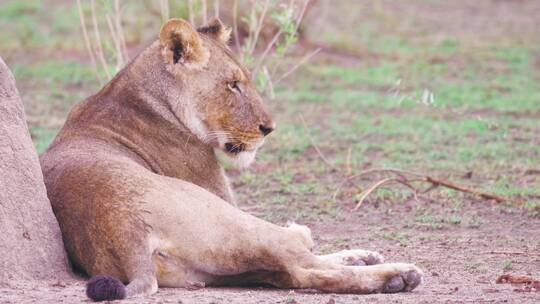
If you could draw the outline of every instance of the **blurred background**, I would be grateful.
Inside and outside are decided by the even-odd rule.
[[[479,277],[491,277],[502,271],[527,271],[540,268],[540,260],[523,255],[481,255],[478,248],[493,250],[501,247],[530,252],[540,252],[540,186],[540,1],[528,0],[402,0],[347,1],[343,0],[182,1],[178,0],[126,1],[0,0],[0,54],[13,71],[24,101],[29,127],[38,152],[45,150],[63,123],[71,107],[98,90],[131,58],[156,39],[162,21],[170,17],[183,17],[199,26],[216,14],[235,30],[230,46],[254,73],[254,78],[278,124],[251,169],[244,171],[227,168],[242,208],[278,224],[293,220],[310,225],[317,233],[317,250],[322,252],[362,245],[366,249],[381,249],[391,258],[414,260],[430,270],[430,279],[443,285],[452,282],[469,282],[459,292],[478,291]],[[364,200],[362,191],[383,176],[375,174],[356,175],[368,169],[382,167],[419,171],[507,197],[507,202],[496,203],[449,189],[438,188],[415,198],[410,189],[399,184],[380,187]],[[456,276],[444,276],[450,266],[461,274]],[[364,202],[357,212],[350,211],[359,202]],[[393,250],[397,247],[408,247],[407,251]]]
[[[303,187],[295,187],[294,194],[318,196],[317,191],[325,194],[327,183],[320,184],[320,174],[330,170],[313,148],[315,141],[329,163],[349,171],[375,166],[386,166],[468,177],[488,189],[498,193],[518,197],[534,207],[538,205],[540,192],[538,174],[529,174],[539,168],[540,150],[540,2],[520,0],[444,1],[431,0],[385,1],[196,1],[20,1],[2,0],[0,11],[0,52],[13,71],[25,103],[28,122],[38,151],[44,151],[62,124],[71,106],[98,90],[122,65],[155,39],[162,21],[169,17],[182,17],[200,25],[216,13],[237,32],[230,44],[252,70],[257,69],[256,79],[279,123],[279,128],[262,152],[256,170],[242,173],[237,183],[248,183],[264,174],[272,174],[268,178],[287,188],[301,176]],[[80,21],[84,24],[94,59],[89,55]],[[270,43],[279,31],[278,42]],[[331,172],[323,178],[333,179]],[[287,200],[287,196],[271,198]]]

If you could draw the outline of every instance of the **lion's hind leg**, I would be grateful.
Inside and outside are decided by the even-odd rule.
[[[150,240],[150,236],[149,232],[143,229],[138,229],[134,222],[123,218],[115,223],[115,229],[111,229],[107,231],[102,231],[103,237],[99,239],[99,246],[100,250],[94,258],[95,266],[88,269],[88,273],[94,276],[87,283],[86,293],[89,298],[95,301],[100,301],[130,298],[137,295],[150,295],[157,292],[158,286],[156,275],[156,268],[153,258],[153,248]]]
[[[86,289],[86,295],[94,301],[108,301],[129,298],[138,295],[150,295],[157,292],[158,286],[156,277],[153,268],[152,262],[149,258],[148,261],[138,261],[138,265],[129,269],[132,269],[128,275],[128,282],[127,286],[116,277],[108,275],[95,275],[87,282]]]

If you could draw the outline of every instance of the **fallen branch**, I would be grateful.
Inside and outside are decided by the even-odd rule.
[[[414,199],[418,202],[418,193],[426,193],[440,186],[458,191],[475,195],[485,199],[493,200],[500,202],[509,201],[508,198],[495,194],[475,189],[443,179],[437,178],[417,172],[391,168],[372,168],[346,178],[337,188],[333,195],[333,199],[335,200],[344,184],[352,181],[352,180],[368,174],[377,173],[390,173],[396,175],[396,177],[383,179],[375,183],[360,194],[359,200],[353,210],[357,210],[362,204],[365,199],[374,191],[385,184],[392,182],[395,182],[404,185],[413,191]],[[425,190],[421,191],[412,184],[418,182],[425,182],[430,184],[430,187]]]
[[[483,254],[493,254],[512,255],[530,255],[535,256],[540,255],[540,254],[527,252],[519,251],[485,251],[487,252],[483,252]]]
[[[498,277],[496,281],[497,284],[523,284],[526,286],[521,289],[516,289],[513,291],[522,292],[540,292],[540,281],[536,280],[529,276],[517,276],[509,274],[505,274]]]
[[[452,189],[459,191],[473,194],[489,200],[490,199],[500,202],[508,201],[508,198],[492,193],[482,191],[469,188],[452,182],[434,178],[430,176],[425,176],[426,181],[430,182],[434,185],[440,185]]]

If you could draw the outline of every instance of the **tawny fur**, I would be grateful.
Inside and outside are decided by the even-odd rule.
[[[295,224],[288,227],[280,227],[252,216],[236,208],[229,184],[214,150],[221,150],[231,158],[250,160],[262,143],[267,132],[260,133],[263,127],[270,131],[275,125],[251,82],[249,73],[234,57],[224,42],[222,24],[214,22],[199,33],[183,20],[172,20],[164,25],[157,41],[139,55],[99,92],[74,107],[61,131],[41,159],[48,194],[61,227],[66,248],[73,263],[90,275],[105,274],[113,276],[127,284],[127,296],[155,293],[158,286],[177,287],[258,284],[269,284],[284,288],[311,288],[332,292],[366,293],[408,291],[420,283],[421,271],[411,264],[384,264],[361,267],[359,262],[378,255],[360,250],[337,255],[317,256],[310,251],[313,243],[309,229]]]

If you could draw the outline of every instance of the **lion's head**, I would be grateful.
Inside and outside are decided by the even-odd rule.
[[[246,166],[251,163],[258,148],[263,144],[265,136],[274,130],[275,124],[263,104],[262,99],[251,80],[250,72],[236,59],[226,44],[231,33],[218,19],[214,19],[207,25],[196,30],[188,22],[178,19],[171,19],[162,26],[159,36],[159,47],[165,62],[166,70],[182,90],[181,96],[171,97],[170,103],[177,116],[199,139],[215,148],[224,151],[238,166]]]

